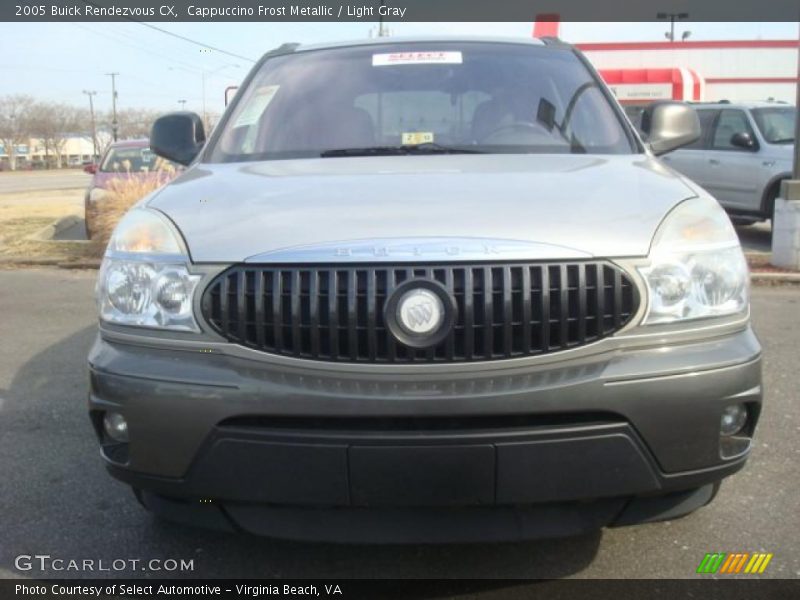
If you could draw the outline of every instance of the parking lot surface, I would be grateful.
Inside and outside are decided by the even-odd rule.
[[[92,295],[95,272],[39,269],[0,272],[0,473],[0,577],[189,576],[193,577],[444,578],[548,578],[571,577],[616,578],[691,578],[706,552],[770,552],[775,555],[763,577],[800,578],[797,534],[800,529],[797,492],[800,481],[800,414],[797,345],[800,338],[800,287],[754,288],[753,317],[765,350],[764,377],[767,395],[753,454],[745,470],[725,482],[715,502],[691,516],[676,521],[603,531],[577,538],[524,543],[429,546],[345,546],[297,543],[205,531],[158,521],[142,509],[125,486],[111,479],[104,471],[86,413],[86,355],[95,333],[95,312]],[[193,571],[169,573],[127,569],[111,572],[19,571],[14,559],[21,554],[45,554],[68,560],[160,559],[193,560]]]
[[[72,169],[29,171],[0,172],[0,193],[13,193],[46,190],[85,188],[91,179],[91,175],[85,174],[81,168]]]

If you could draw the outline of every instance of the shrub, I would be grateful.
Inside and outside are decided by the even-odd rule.
[[[108,195],[95,205],[91,218],[92,226],[92,254],[96,256],[102,256],[115,227],[127,211],[140,200],[166,183],[174,177],[176,173],[175,167],[169,162],[159,158],[156,162],[155,167],[147,176],[143,177],[130,172],[130,166],[123,163],[123,170],[118,177],[110,181],[107,187]]]

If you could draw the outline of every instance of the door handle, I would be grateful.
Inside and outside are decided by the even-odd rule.
[[[709,159],[709,164],[714,165],[720,165],[719,160],[715,159]]]

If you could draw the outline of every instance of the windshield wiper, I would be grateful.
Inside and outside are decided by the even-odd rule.
[[[395,146],[380,146],[357,148],[347,148],[327,150],[320,153],[322,158],[332,157],[365,156],[399,155],[418,154],[481,154],[485,151],[470,148],[454,146],[446,146],[431,142],[427,142],[422,144]]]

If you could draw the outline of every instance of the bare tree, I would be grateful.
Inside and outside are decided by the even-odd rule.
[[[40,139],[44,147],[44,152],[49,167],[50,165],[50,155],[55,156],[55,165],[60,169],[63,165],[63,159],[62,154],[68,138],[81,130],[82,114],[82,110],[72,106],[60,103],[46,102],[35,103],[32,111],[31,130],[33,136]]]
[[[16,152],[17,146],[28,143],[30,136],[30,124],[31,110],[34,104],[33,98],[26,95],[7,95],[0,98],[0,140],[8,157],[9,167],[12,170],[16,169]]]
[[[122,110],[118,110],[117,116],[119,132],[118,136],[120,140],[131,139],[148,138],[153,121],[163,113],[150,109],[128,108]],[[100,117],[100,128],[110,130],[111,124],[111,114],[105,114]]]

